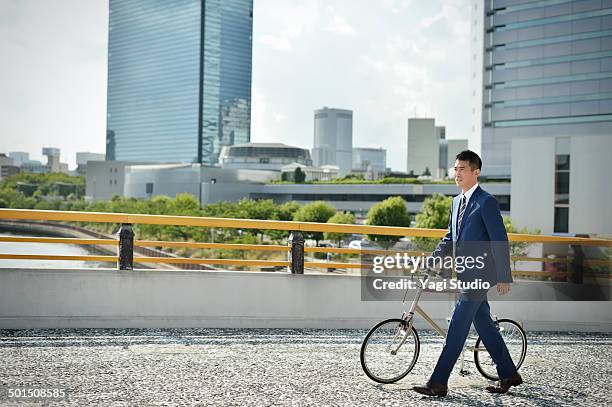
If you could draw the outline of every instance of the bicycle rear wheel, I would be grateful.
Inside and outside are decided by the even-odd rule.
[[[508,319],[499,319],[497,322],[500,333],[506,345],[517,370],[521,367],[525,359],[527,347],[527,340],[525,332],[521,326],[515,321]],[[474,356],[475,364],[479,372],[487,379],[495,381],[499,380],[496,365],[486,349],[480,337],[476,341]]]
[[[381,383],[391,383],[401,380],[412,370],[417,361],[420,350],[420,341],[416,330],[412,327],[408,331],[408,323],[401,319],[389,319],[380,322],[370,329],[362,344],[360,355],[361,365],[367,376],[374,381]]]

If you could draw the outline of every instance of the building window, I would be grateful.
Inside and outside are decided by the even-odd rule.
[[[568,230],[569,207],[555,207],[554,216],[554,233],[567,233],[569,229]]]
[[[559,233],[567,233],[568,231],[569,210],[570,168],[570,154],[556,154],[555,165],[555,185],[554,232]]]
[[[153,183],[146,183],[146,194],[152,194],[153,192]]]

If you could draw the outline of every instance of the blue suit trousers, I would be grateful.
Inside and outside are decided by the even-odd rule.
[[[501,379],[508,378],[518,373],[509,353],[506,345],[490,315],[490,308],[486,296],[480,299],[471,299],[462,294],[455,307],[450,323],[447,337],[441,354],[429,382],[447,385],[448,379],[456,362],[461,354],[471,326],[472,322],[486,348],[496,365],[498,374]]]

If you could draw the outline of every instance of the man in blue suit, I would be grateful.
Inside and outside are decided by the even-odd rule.
[[[497,285],[497,290],[501,296],[509,293],[512,280],[510,268],[508,240],[497,200],[478,185],[478,179],[482,164],[480,157],[474,152],[467,150],[456,155],[455,170],[455,182],[463,192],[454,198],[447,233],[431,255],[435,257],[453,256],[458,267],[461,258],[480,256],[480,262],[468,265],[466,261],[461,268],[456,267],[458,279],[463,283],[476,282],[487,283],[491,286]],[[519,386],[523,382],[511,358],[505,343],[491,317],[486,288],[462,289],[451,319],[446,340],[441,354],[429,381],[423,386],[416,386],[412,389],[421,394],[441,397],[446,396],[448,379],[455,364],[462,351],[472,323],[482,339],[487,350],[495,362],[500,380],[497,386],[490,386],[485,389],[493,393],[506,393],[512,386]]]

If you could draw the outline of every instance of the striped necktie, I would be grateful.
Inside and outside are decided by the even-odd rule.
[[[466,208],[466,198],[463,194],[461,204],[457,220],[457,235],[458,235],[460,231],[462,219],[464,212]]]

